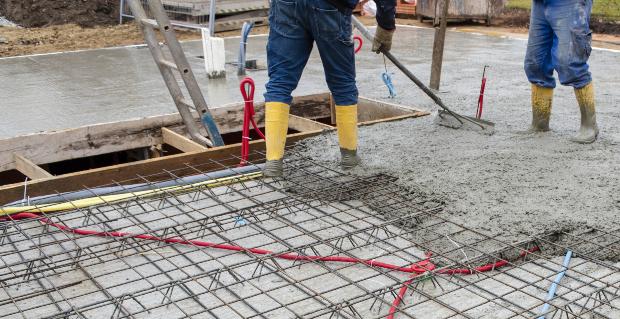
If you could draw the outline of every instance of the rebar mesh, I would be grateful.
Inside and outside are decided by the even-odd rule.
[[[9,220],[0,223],[0,313],[6,318],[385,318],[404,284],[409,290],[396,309],[396,318],[530,318],[539,316],[551,283],[562,268],[562,255],[568,248],[576,252],[547,313],[547,318],[620,318],[620,272],[612,256],[618,256],[619,232],[596,230],[596,237],[563,233],[546,234],[517,243],[507,242],[453,222],[441,213],[444,205],[440,199],[400,187],[394,177],[379,174],[365,177],[350,175],[305,158],[295,158],[288,162],[285,180],[238,178],[217,186],[200,186],[162,192],[156,196],[136,195],[131,199],[51,214],[41,213],[41,219]],[[235,169],[238,158],[232,158],[161,173],[174,180],[181,174],[206,174],[215,169]],[[337,256],[360,261],[355,263],[289,260],[281,258],[285,254],[301,256]],[[411,280],[411,274],[401,271],[428,260],[435,267]],[[100,236],[116,232],[147,235],[177,241],[163,242],[126,236]],[[161,175],[136,178],[146,183],[163,179]],[[100,232],[92,235],[75,234],[71,229],[84,229]],[[471,274],[448,274],[450,269],[468,270]],[[378,268],[380,262],[395,265],[397,269]],[[498,265],[487,271],[476,268],[488,264]],[[251,248],[268,250],[263,254],[251,252]],[[225,245],[244,249],[217,249]]]

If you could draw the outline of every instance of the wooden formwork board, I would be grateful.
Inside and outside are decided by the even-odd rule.
[[[116,165],[36,180],[28,182],[27,188],[29,197],[79,190],[112,184],[117,182],[121,184],[129,184],[145,182],[135,178],[139,176],[145,176],[151,181],[170,179],[170,175],[161,174],[164,170],[173,171],[178,177],[196,174],[189,166],[198,166],[202,171],[222,169],[221,162],[230,159],[230,163],[223,163],[233,166],[239,161],[232,156],[240,154],[241,143],[214,148],[204,151],[191,152],[150,159],[142,161]],[[24,183],[0,186],[0,203],[6,203],[24,198]],[[318,130],[307,132],[289,134],[287,138],[287,144],[291,145],[300,140],[320,134],[324,130]],[[252,151],[264,151],[265,145],[263,140],[250,141]],[[220,163],[212,162],[208,160],[219,161]],[[258,158],[250,158],[251,161]]]
[[[210,159],[220,161],[226,159],[239,160],[235,157],[240,153],[240,143],[209,149],[204,149],[184,136],[180,116],[172,114],[143,119],[97,125],[68,130],[23,136],[0,141],[0,171],[20,168],[38,179],[27,182],[28,196],[36,196],[71,191],[134,179],[139,175],[148,175],[160,173],[164,170],[179,170],[174,174],[185,175],[196,174],[185,165],[202,165],[201,169],[220,168],[215,163],[209,164]],[[136,148],[153,146],[159,144],[169,144],[176,147],[185,153],[56,176],[51,176],[36,165],[127,150]],[[292,144],[302,139],[314,136],[326,130],[334,129],[335,127],[315,121],[329,119],[331,115],[329,92],[305,96],[296,97],[293,103],[289,120],[289,128],[300,133],[288,134],[287,143]],[[368,125],[380,122],[429,115],[427,112],[380,101],[359,97],[359,125]],[[236,103],[212,110],[222,133],[240,132],[243,121],[243,103]],[[24,192],[24,183],[0,186],[0,204],[21,199]],[[257,103],[255,118],[262,128],[264,121],[264,103]],[[252,150],[264,150],[264,141],[251,141]]]
[[[17,168],[13,153],[19,154],[33,163],[38,165],[123,151],[156,145],[164,143],[161,128],[167,128],[178,133],[184,134],[184,126],[179,113],[137,119],[93,125],[57,131],[32,134],[4,139],[0,139],[0,172]],[[233,103],[211,110],[218,128],[222,134],[237,132],[241,131],[243,123],[243,103]],[[320,111],[320,105],[325,103],[325,94],[317,94],[295,98],[293,106],[295,110],[294,114],[302,118],[313,119],[328,116],[328,110]],[[257,103],[255,118],[261,127],[264,120],[264,103]],[[304,131],[295,127],[290,127],[295,130]]]

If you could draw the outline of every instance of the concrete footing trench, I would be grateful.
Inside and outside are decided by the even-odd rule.
[[[97,204],[49,214],[45,205],[0,220],[0,313],[7,318],[490,318],[620,318],[620,117],[619,112],[620,52],[594,49],[591,60],[601,134],[596,144],[580,145],[568,141],[579,125],[579,113],[572,89],[557,86],[550,133],[525,133],[530,121],[529,85],[521,68],[526,41],[449,31],[440,94],[445,103],[459,113],[474,116],[483,66],[490,65],[483,118],[496,123],[494,135],[437,126],[431,116],[361,126],[359,130],[361,166],[349,171],[340,170],[337,135],[333,131],[309,138],[286,150],[285,179],[265,179],[254,173],[146,193],[135,192],[122,200],[96,199]],[[357,57],[359,89],[363,96],[436,111],[432,101],[382,58],[366,50]],[[400,27],[393,53],[423,79],[428,77],[433,30]],[[92,93],[92,112],[98,112],[121,87],[155,72],[153,65],[124,73],[126,83],[102,82],[107,94]],[[308,94],[324,90],[320,61],[315,51],[297,92]],[[153,80],[148,86],[131,88],[133,101],[151,93],[158,113],[165,111],[169,102],[159,90],[163,84]],[[118,66],[145,54],[133,48],[84,52],[77,63],[111,52]],[[212,101],[229,101],[239,80],[231,76],[217,85],[209,84]],[[393,75],[397,96],[390,100],[380,77],[386,67]],[[265,37],[252,38],[250,48],[261,59]],[[145,105],[110,115],[106,120],[139,114]],[[89,125],[88,109],[68,116]],[[221,161],[222,168],[235,170],[237,157]],[[31,67],[27,60],[19,60],[12,72]],[[76,107],[78,99],[76,94],[66,96],[65,104]],[[265,70],[251,74],[259,84],[266,80]],[[186,43],[187,52],[199,52],[197,43]],[[211,174],[195,165],[196,174]],[[53,94],[69,88],[56,85]],[[29,57],[40,62],[54,57]],[[166,172],[173,184],[175,171]],[[40,129],[58,129],[53,123]],[[43,93],[31,99],[41,101]],[[63,63],[62,54],[55,67]]]

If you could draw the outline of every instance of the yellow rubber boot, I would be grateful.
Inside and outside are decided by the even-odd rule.
[[[549,124],[552,106],[553,94],[553,88],[547,88],[532,84],[532,93],[531,98],[532,102],[532,123],[529,131],[537,131],[542,132],[549,131]]]
[[[594,87],[592,83],[589,84],[581,88],[575,90],[575,94],[579,105],[581,116],[581,126],[578,134],[571,139],[571,141],[584,144],[593,143],[597,139],[599,132],[596,120]]]
[[[288,123],[290,106],[284,103],[278,102],[267,102],[265,105],[265,127],[266,149],[266,162],[263,171],[263,175],[266,177],[281,177],[283,174],[283,158],[286,141],[286,137],[288,129]]]
[[[348,106],[336,106],[336,120],[341,156],[341,164],[343,168],[348,169],[352,168],[358,165],[361,161],[357,153],[357,144],[358,140],[357,133],[357,105],[350,105]]]

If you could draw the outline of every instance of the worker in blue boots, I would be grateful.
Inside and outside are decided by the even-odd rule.
[[[556,83],[553,72],[557,71],[561,85],[573,86],[581,114],[581,127],[577,135],[570,140],[579,143],[593,143],[597,138],[599,131],[596,121],[594,88],[589,70],[588,61],[591,51],[591,32],[589,24],[593,0],[533,0],[532,5],[528,44],[524,68],[532,89],[532,118],[531,131],[548,131],[554,90]]]
[[[283,173],[282,163],[286,141],[290,105],[292,101],[291,93],[297,86],[315,42],[322,61],[328,87],[335,101],[337,127],[343,168],[351,168],[361,163],[357,151],[357,111],[358,93],[356,82],[354,47],[352,36],[351,14],[359,0],[272,0],[269,19],[270,29],[267,47],[268,72],[269,80],[266,86],[265,101],[266,161],[263,173],[265,177],[281,177]],[[395,16],[396,0],[377,0],[377,20],[378,24],[373,51],[390,50],[395,26]]]

